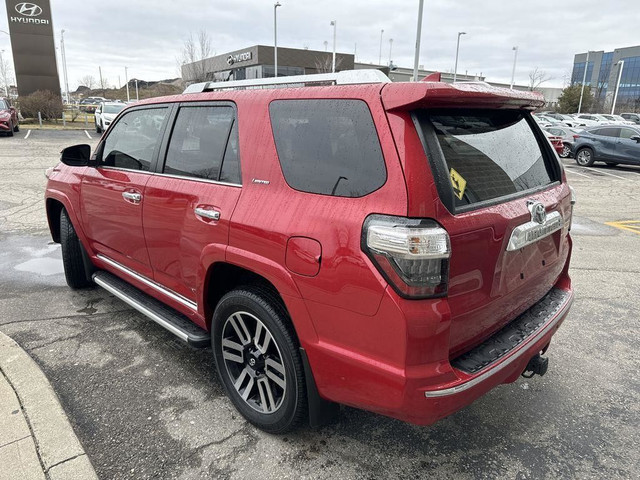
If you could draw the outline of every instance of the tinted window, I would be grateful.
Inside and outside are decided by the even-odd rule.
[[[602,136],[612,137],[616,137],[616,139],[619,135],[620,129],[618,128],[614,128],[610,127],[608,128],[604,128],[598,129],[596,134]]]
[[[278,156],[286,181],[292,188],[306,192],[347,197],[363,196],[380,188],[386,182],[386,169],[378,137],[367,104],[358,100],[283,100],[271,102],[270,115]]]
[[[168,109],[166,107],[150,109],[137,110],[126,113],[110,130],[104,145],[102,157],[102,165],[135,170],[149,171],[154,152],[158,144]]]
[[[631,137],[635,136],[639,136],[639,133],[632,129],[628,128],[622,128],[620,132],[620,138],[630,139]]]
[[[164,169],[164,173],[185,176],[215,180],[219,179],[221,166],[226,155],[227,145],[234,122],[234,111],[232,107],[197,106],[195,107],[182,107],[179,111],[168,148]],[[229,153],[229,164],[237,163],[237,140],[234,159],[233,151]]]
[[[425,110],[417,112],[417,117],[422,127],[425,138],[433,138],[433,133],[442,153],[457,207],[490,200],[543,186],[552,183],[552,168],[550,159],[546,159],[541,147],[523,113],[518,111],[478,110],[466,110],[430,111]]]

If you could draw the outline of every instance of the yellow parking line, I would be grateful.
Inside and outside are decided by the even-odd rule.
[[[640,235],[640,221],[633,220],[631,221],[607,222],[604,224],[620,229],[633,232]]]

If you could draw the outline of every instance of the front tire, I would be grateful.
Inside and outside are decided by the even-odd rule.
[[[102,133],[102,130],[98,124],[96,123],[95,125],[96,133]]]
[[[577,164],[584,167],[588,167],[592,166],[595,161],[592,149],[586,148],[580,148],[576,153],[575,158]]]
[[[74,228],[68,216],[66,210],[62,209],[60,215],[60,239],[63,263],[66,281],[69,287],[76,289],[85,288],[93,285],[91,280],[87,278],[81,245]]]
[[[10,127],[6,134],[8,135],[6,136],[13,137],[14,135],[14,128],[13,124],[10,124]]]
[[[13,129],[13,131],[17,133],[18,132],[20,131],[19,126],[19,124],[16,124]]]
[[[216,307],[212,321],[212,345],[218,374],[230,399],[236,408],[249,422],[268,433],[281,434],[295,429],[306,416],[307,406],[303,365],[300,357],[298,341],[285,308],[275,294],[265,288],[250,286],[231,291],[224,295]]]

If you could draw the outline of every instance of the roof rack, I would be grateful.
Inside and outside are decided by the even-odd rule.
[[[272,88],[287,88],[309,86],[344,85],[355,84],[386,83],[391,81],[384,73],[379,70],[373,69],[363,69],[361,70],[348,70],[335,73],[288,76],[284,77],[255,79],[221,82],[208,82],[196,83],[189,86],[184,90],[183,94],[194,93],[198,93],[214,91]]]

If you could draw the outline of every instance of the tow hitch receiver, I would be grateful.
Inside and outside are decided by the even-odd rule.
[[[526,378],[530,378],[537,374],[543,376],[547,372],[548,366],[548,358],[543,358],[540,354],[537,354],[528,362],[527,366],[521,375]]]

